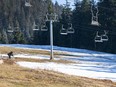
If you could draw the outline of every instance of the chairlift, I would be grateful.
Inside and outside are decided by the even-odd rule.
[[[34,21],[33,27],[33,31],[38,31],[39,30],[38,25],[34,24],[36,23]]]
[[[45,17],[45,20],[48,21],[49,21],[48,15],[49,17],[48,12]]]
[[[103,42],[102,37],[100,36],[96,36],[95,38],[95,42]]]
[[[41,27],[41,31],[48,31],[48,29],[46,25],[45,24]]]
[[[100,26],[99,22],[98,21],[98,11],[99,13],[98,7],[96,7],[97,11],[95,15],[93,11],[93,6],[91,6],[92,19],[91,24],[92,25],[96,26]]]
[[[109,39],[107,35],[107,32],[105,30],[104,33],[102,36],[102,41],[108,41]]]
[[[35,28],[33,28],[33,31],[38,31],[39,30],[38,26],[35,26]]]
[[[27,1],[25,0],[25,6],[27,7],[31,7],[32,6],[29,1]]]
[[[102,35],[102,41],[108,41],[108,36],[106,35]]]
[[[13,31],[13,30],[9,24],[9,26],[7,32],[10,33],[14,32]]]
[[[13,30],[12,29],[8,29],[7,32],[9,33],[13,33]]]
[[[95,42],[103,42],[102,38],[103,37],[98,35],[98,30],[95,37]]]
[[[64,28],[62,24],[62,29],[60,30],[60,34],[63,35],[67,35],[68,33],[67,34],[67,29]]]
[[[70,26],[67,30],[67,33],[71,33],[71,34],[75,32],[75,30],[73,28],[71,23]]]

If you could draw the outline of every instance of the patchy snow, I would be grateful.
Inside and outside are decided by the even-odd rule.
[[[43,55],[37,54],[39,55],[35,54],[37,55],[24,54],[18,54],[13,56],[16,58],[25,58],[38,59],[49,59],[49,56],[47,55]]]
[[[78,49],[70,48],[60,47],[54,46],[54,51],[59,52],[64,52],[62,53],[66,55],[60,55],[60,58],[56,58],[58,59],[63,58],[61,59],[73,61],[77,63],[69,64],[60,64],[51,62],[41,63],[31,62],[27,62],[21,61],[23,62],[16,62],[21,66],[36,69],[45,69],[52,70],[60,72],[71,75],[83,76],[93,78],[102,79],[106,79],[114,81],[116,81],[116,54],[113,54],[101,52],[92,51],[83,49]],[[44,50],[50,51],[50,46],[30,45],[22,45],[18,44],[6,45],[1,44],[0,46],[8,46],[21,48],[26,49]],[[24,58],[28,58],[45,59],[49,59],[49,55],[38,55],[22,54],[18,54],[14,56],[17,57]]]
[[[17,62],[17,64],[19,64],[21,66],[30,68],[35,69],[43,69],[56,71],[71,75],[74,75],[87,77],[101,79],[108,79],[114,81],[116,81],[116,73],[109,72],[107,71],[103,71],[102,68],[101,68],[96,65],[88,64],[90,65],[86,64],[61,64],[48,62],[44,63],[38,63],[32,62],[34,63],[30,62]]]

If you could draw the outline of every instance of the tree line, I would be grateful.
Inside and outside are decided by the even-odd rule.
[[[53,23],[54,41],[54,45],[66,47],[70,47],[77,48],[94,50],[99,51],[114,53],[116,53],[116,45],[115,47],[116,41],[116,1],[114,0],[99,0],[98,2],[94,2],[97,0],[75,0],[74,9],[72,10],[68,7],[59,5],[57,1],[54,5],[52,2],[53,9],[53,13],[54,11],[58,16],[59,20],[58,21]],[[50,0],[29,0],[32,5],[31,7],[26,7],[25,4],[25,0],[1,0],[0,3],[0,43],[8,43],[12,44],[14,43],[19,44],[17,43],[24,44],[30,44],[45,45],[49,45],[50,43],[50,35],[49,26],[50,28],[49,22],[45,22],[45,16],[48,11],[48,7],[49,7],[48,3],[52,1]],[[105,32],[107,32],[108,41],[99,42],[95,42],[95,38],[97,34],[98,31],[98,36],[105,35]],[[92,25],[92,15],[91,8],[94,14],[96,14],[97,13],[97,9],[95,8],[98,8],[98,17],[99,26]],[[74,29],[74,33],[69,33],[64,35],[60,33],[62,29],[69,29],[67,28],[71,27]],[[46,25],[48,29],[48,31],[43,32],[42,30],[41,32],[42,25]],[[33,24],[35,23],[39,29],[38,31],[33,31]],[[8,28],[9,30],[9,24],[14,32],[11,33],[7,32]]]
[[[37,33],[35,37],[35,32],[33,31],[33,27],[34,23],[39,27],[37,28],[41,28],[42,25],[45,24],[45,16],[48,10],[48,3],[52,1],[50,0],[0,0],[0,43],[7,44],[15,44],[13,43],[18,44],[18,43],[23,44],[39,44],[37,40],[37,42],[34,42],[34,38],[35,40],[38,36]],[[52,2],[53,9],[54,7],[54,12],[59,15],[60,15],[62,10],[62,6],[58,5],[57,1],[54,5]],[[41,31],[40,35],[42,33]],[[29,5],[30,3],[30,7]],[[26,4],[28,5],[25,5]]]
[[[67,24],[71,22],[75,31],[75,33],[73,34],[69,34],[65,36],[61,35],[57,35],[56,41],[57,40],[59,41],[59,44],[56,45],[60,45],[70,47],[85,49],[87,49],[99,51],[105,52],[116,53],[116,19],[116,1],[114,0],[99,0],[98,2],[94,2],[97,0],[85,0],[79,1],[81,0],[75,0],[75,6],[74,10],[70,11],[72,10],[66,8],[62,13],[62,21],[61,21],[65,28],[67,28]],[[96,16],[96,14],[98,11],[98,21],[99,25],[92,24],[92,17]],[[105,36],[104,42],[99,39],[99,41],[95,39],[99,37],[103,38]],[[69,15],[64,11],[67,10],[68,10]],[[94,16],[92,16],[92,15],[92,10],[94,14]],[[68,18],[70,13],[71,18]],[[70,12],[71,12],[73,13],[71,15]],[[107,37],[107,41],[106,39]]]

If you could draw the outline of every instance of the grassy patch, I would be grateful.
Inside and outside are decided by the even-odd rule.
[[[23,49],[23,48],[6,47],[5,45],[4,47],[0,47],[0,52],[1,54],[7,54],[8,52],[13,51],[14,52],[14,54],[44,54],[44,55],[50,55],[50,51],[47,51],[47,50],[37,50],[37,49]],[[56,52],[55,50],[54,55],[55,55],[55,57],[61,57],[59,55],[62,55],[62,56],[72,56],[71,54],[67,54],[66,52]],[[79,57],[79,56],[76,56],[76,57]],[[74,56],[74,55],[73,55]]]
[[[50,55],[50,52],[46,50],[42,50],[30,49],[16,48],[12,47],[8,47],[4,46],[5,47],[0,47],[0,54],[6,54],[11,51],[13,51],[14,54],[39,54],[46,55]],[[69,56],[69,55],[63,52],[54,52],[55,57],[61,57],[58,55],[62,55]]]
[[[116,87],[116,83],[110,82],[112,81],[104,80],[98,80],[86,78],[83,77],[71,76],[60,73],[55,72],[46,70],[40,70],[42,69],[36,70],[31,69],[23,68],[19,66],[14,63],[16,61],[14,60],[6,60],[4,61],[5,63],[1,65],[0,66],[0,87]]]
[[[65,60],[61,60],[63,59],[58,60],[54,60],[44,59],[33,59],[29,58],[31,59],[27,58],[15,58],[15,61],[21,61],[34,62],[39,62],[40,63],[45,62],[49,62],[60,63],[65,64],[76,63],[71,61]]]
[[[48,55],[49,53],[50,52],[41,50],[27,49],[23,49],[19,48],[7,47],[0,47],[0,53],[2,54],[6,54],[11,51],[13,51],[15,55],[16,54],[44,54]]]

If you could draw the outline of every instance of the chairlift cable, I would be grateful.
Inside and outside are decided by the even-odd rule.
[[[86,27],[78,25],[77,26],[77,30],[81,30],[92,31],[102,31],[107,29],[94,29],[90,27]],[[112,35],[116,36],[116,32],[115,31],[115,35],[113,31],[109,31],[109,34],[107,35]],[[106,27],[101,27],[101,26],[98,28],[104,28]],[[78,29],[79,28],[81,29]],[[76,30],[76,29],[75,28],[75,30]],[[112,34],[112,32],[113,32],[113,33]]]

